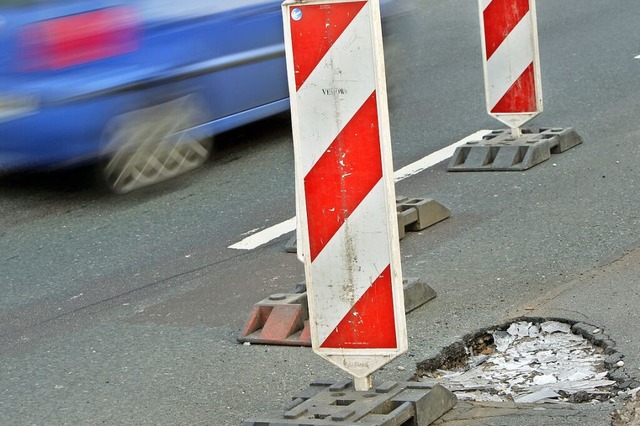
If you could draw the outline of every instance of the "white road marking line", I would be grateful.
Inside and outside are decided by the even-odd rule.
[[[394,174],[394,180],[398,182],[423,171],[451,157],[457,147],[473,140],[479,140],[491,130],[481,130],[458,141],[398,170]],[[294,217],[285,221],[265,229],[250,236],[228,247],[229,249],[244,250],[252,250],[296,229],[296,218]]]
[[[229,249],[246,250],[251,250],[256,248],[287,233],[296,230],[296,218],[294,217],[275,225],[265,229],[238,242],[228,247]]]
[[[398,182],[423,171],[451,157],[457,147],[474,140],[481,140],[483,136],[491,132],[490,130],[481,130],[468,136],[453,144],[439,150],[429,155],[396,171],[394,174],[395,181]]]
[[[637,59],[640,59],[640,55],[636,56],[633,58]]]

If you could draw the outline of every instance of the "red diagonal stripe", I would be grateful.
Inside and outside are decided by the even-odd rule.
[[[364,6],[366,1],[350,2],[319,5],[302,5],[298,7],[302,12],[302,18],[297,21],[290,17],[296,88],[299,89],[319,62]]]
[[[374,91],[363,105],[328,148],[304,179],[306,206],[308,221],[311,262],[313,261],[350,215],[382,177],[382,171],[376,96]]]
[[[502,43],[514,28],[529,11],[529,0],[493,0],[485,9],[483,13],[485,37],[486,55],[487,60],[492,56],[495,51]]]
[[[393,300],[392,285],[390,274],[390,266],[389,265],[368,289],[320,346],[322,348],[364,349],[369,348],[397,348]]]
[[[514,113],[537,112],[536,94],[534,72],[534,64],[532,62],[491,110],[492,113]]]

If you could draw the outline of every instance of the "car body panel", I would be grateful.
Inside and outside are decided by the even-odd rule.
[[[12,0],[0,0],[0,171],[27,168],[62,165],[96,159],[104,153],[104,132],[110,119],[124,113],[159,104],[188,95],[196,95],[207,119],[192,130],[200,137],[210,136],[285,111],[289,108],[280,0],[236,0],[232,2],[194,0],[184,3],[167,0],[52,0],[45,1],[16,0],[20,5],[6,6]],[[41,40],[48,40],[49,23],[59,18],[91,16],[94,11],[120,12],[124,36],[116,34],[118,54],[74,64],[78,57],[41,54],[57,51]],[[384,1],[388,15],[397,2]]]

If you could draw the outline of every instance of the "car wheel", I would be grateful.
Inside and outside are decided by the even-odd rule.
[[[205,122],[203,110],[191,95],[176,100],[123,114],[112,119],[107,126],[105,133],[106,146],[104,154],[99,166],[101,177],[108,189],[115,193],[122,194],[164,181],[192,170],[203,164],[210,155],[212,143],[209,137],[205,140],[197,139],[187,130]]]

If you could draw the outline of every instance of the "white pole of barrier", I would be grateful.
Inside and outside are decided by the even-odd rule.
[[[478,0],[479,7],[487,110],[490,115],[511,127],[513,136],[517,137],[521,135],[520,127],[542,112],[543,108],[535,0]]]
[[[311,337],[314,352],[352,375],[356,390],[370,390],[374,372],[407,350],[407,340],[389,126],[379,5],[378,0],[288,0],[283,3],[283,10],[295,157],[297,205],[302,238],[297,240],[304,259],[309,306]]]

